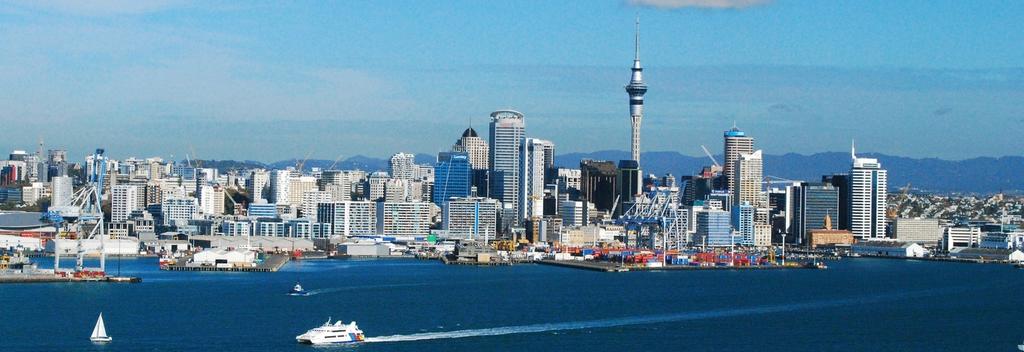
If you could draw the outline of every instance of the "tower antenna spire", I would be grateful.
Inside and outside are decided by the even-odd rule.
[[[639,55],[639,46],[640,26],[640,22],[638,14],[635,20],[635,61],[639,61],[640,60]]]
[[[855,152],[855,140],[853,139],[851,139],[851,158],[854,160],[858,159],[857,158]]]

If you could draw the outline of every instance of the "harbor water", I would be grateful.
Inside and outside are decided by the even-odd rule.
[[[367,343],[329,348],[356,351],[460,351],[521,350],[656,351],[701,350],[818,351],[1014,351],[1024,338],[1024,271],[1010,266],[860,258],[831,262],[829,270],[635,272],[607,273],[532,264],[494,267],[446,266],[434,260],[312,260],[289,263],[277,273],[189,272],[160,271],[154,258],[108,260],[108,270],[143,278],[140,284],[79,283],[16,284],[0,286],[0,345],[7,351],[306,351],[322,349],[297,344],[294,337],[331,319],[356,320],[367,336]],[[113,342],[95,346],[88,338],[100,311]],[[303,298],[285,295],[297,280],[311,293]],[[49,261],[39,257],[41,267]]]

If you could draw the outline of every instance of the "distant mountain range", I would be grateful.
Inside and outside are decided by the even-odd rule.
[[[1024,193],[1024,157],[1010,156],[996,158],[982,157],[956,161],[931,158],[920,159],[873,153],[865,153],[858,156],[877,158],[889,173],[889,187],[894,190],[910,185],[913,190],[940,193],[974,193],[987,194],[1000,192],[1013,193]],[[841,152],[827,152],[808,155],[790,153],[782,155],[765,155],[765,175],[794,180],[819,181],[822,175],[848,172],[850,165],[850,154]],[[707,157],[693,157],[674,152],[645,152],[641,157],[643,172],[660,176],[669,173],[677,176],[695,174],[701,167],[712,164]],[[384,170],[388,169],[388,160],[362,156],[356,156],[340,161],[313,159],[305,160],[304,169],[314,167],[344,169],[360,169],[369,171]],[[585,159],[617,161],[628,157],[628,151],[607,150],[588,153],[572,153],[555,156],[555,165],[562,167],[578,167],[580,160]],[[267,164],[255,161],[202,161],[204,167],[213,167],[224,170],[260,167],[278,169],[297,165],[299,160],[293,159]],[[416,154],[416,163],[434,164],[435,156],[427,154]],[[723,157],[715,156],[720,163]]]

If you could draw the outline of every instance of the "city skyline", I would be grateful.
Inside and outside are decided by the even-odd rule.
[[[339,154],[383,157],[398,151],[432,154],[444,150],[465,127],[485,128],[489,111],[512,108],[528,116],[532,136],[557,141],[560,153],[629,149],[621,92],[633,53],[633,21],[638,14],[644,23],[644,65],[651,91],[647,96],[642,151],[671,151],[700,156],[699,145],[717,145],[718,134],[734,123],[759,139],[759,147],[769,154],[841,151],[855,138],[863,150],[903,156],[963,159],[978,156],[1017,155],[1024,142],[1014,137],[1024,131],[1024,108],[1012,103],[1024,95],[1014,23],[1001,17],[1023,12],[1021,4],[984,3],[1002,9],[967,18],[957,15],[967,4],[910,2],[885,7],[879,3],[825,4],[814,10],[806,1],[636,1],[606,1],[589,5],[536,3],[435,5],[408,3],[385,10],[363,4],[333,6],[225,4],[211,9],[184,1],[95,4],[0,2],[0,22],[6,28],[0,46],[8,55],[0,59],[0,83],[21,88],[0,99],[0,120],[10,131],[1,145],[9,149],[33,149],[39,137],[80,154],[102,145],[116,156],[183,156],[194,147],[201,158],[273,161],[307,155],[330,160]],[[928,29],[897,21],[912,14],[949,25]],[[555,14],[588,10],[588,15],[566,21]],[[843,11],[843,21],[830,21],[830,11]],[[584,126],[583,133],[564,133],[566,126]],[[776,24],[771,17],[808,19]],[[460,29],[435,24],[458,19]],[[276,148],[252,148],[253,139]],[[402,25],[386,24],[390,15]],[[396,133],[379,133],[384,125]],[[474,40],[483,34],[492,41]]]

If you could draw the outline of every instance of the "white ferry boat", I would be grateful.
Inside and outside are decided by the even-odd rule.
[[[299,343],[316,345],[363,342],[365,339],[363,332],[359,329],[354,321],[346,325],[341,321],[337,321],[332,324],[330,318],[324,325],[310,330],[301,335],[297,336],[296,339]]]

